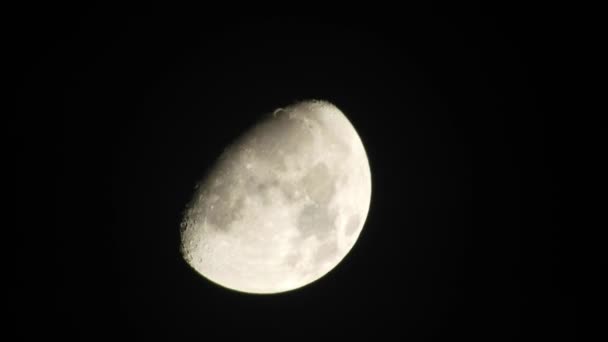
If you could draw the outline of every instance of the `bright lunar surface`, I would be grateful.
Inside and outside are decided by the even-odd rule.
[[[224,287],[242,292],[264,294],[284,292],[304,286],[324,276],[346,256],[359,237],[368,213],[371,196],[371,177],[368,159],[361,140],[353,126],[340,110],[328,102],[315,100],[302,102],[276,110],[262,119],[227,148],[197,187],[195,193],[184,214],[181,230],[181,252],[188,264],[204,277]]]

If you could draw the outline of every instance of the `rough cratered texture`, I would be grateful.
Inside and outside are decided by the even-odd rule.
[[[203,276],[225,287],[240,291],[254,293],[273,293],[291,290],[308,284],[323,276],[341,261],[356,242],[368,212],[371,193],[371,183],[369,165],[362,142],[353,127],[339,109],[325,101],[305,101],[273,112],[265,117],[224,151],[210,172],[201,182],[184,215],[182,226],[182,253],[187,262]]]

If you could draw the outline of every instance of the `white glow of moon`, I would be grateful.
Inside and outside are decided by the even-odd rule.
[[[371,196],[371,180],[369,164],[363,144],[354,127],[340,110],[328,102],[315,100],[302,102],[274,111],[250,129],[225,150],[208,174],[199,184],[192,200],[184,214],[181,233],[181,249],[183,257],[192,268],[209,280],[224,287],[243,292],[263,294],[284,292],[304,286],[322,277],[337,265],[353,247],[360,234],[368,213]]]

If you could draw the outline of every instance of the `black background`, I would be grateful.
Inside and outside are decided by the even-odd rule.
[[[24,127],[37,120],[36,141],[48,153],[41,163],[53,170],[42,177],[54,177],[54,227],[51,245],[53,263],[50,320],[53,332],[82,341],[94,336],[160,340],[256,338],[387,336],[436,339],[459,337],[510,340],[577,337],[577,302],[572,280],[575,250],[565,231],[560,156],[567,148],[559,130],[565,126],[556,88],[563,76],[556,72],[560,47],[554,42],[565,30],[541,11],[531,15],[528,8],[482,10],[478,8],[363,10],[356,14],[321,12],[316,16],[261,16],[254,14],[237,16],[210,8],[51,8],[23,19],[19,58],[23,64],[18,97],[21,114],[13,127]],[[263,114],[296,101],[312,98],[329,100],[345,112],[358,131],[366,147],[371,166],[373,194],[369,215],[361,238],[342,263],[322,279],[300,290],[271,296],[243,295],[211,284],[188,267],[179,255],[179,222],[194,185],[226,145]]]

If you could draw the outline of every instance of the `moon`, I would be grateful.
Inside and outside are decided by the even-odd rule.
[[[347,117],[334,105],[326,101],[308,100],[278,109],[264,116],[224,150],[205,177],[197,184],[194,195],[184,211],[181,227],[181,254],[188,264],[203,277],[223,287],[244,293],[265,294],[278,293],[297,289],[318,280],[338,265],[353,247],[360,235],[368,214],[371,197],[371,174],[367,155],[360,137]]]

